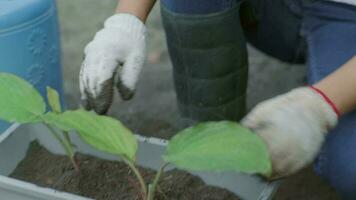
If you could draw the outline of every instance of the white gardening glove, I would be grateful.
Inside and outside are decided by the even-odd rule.
[[[242,124],[252,130],[262,138],[268,147],[272,163],[274,178],[280,177],[292,174],[296,172],[312,162],[317,155],[322,145],[327,132],[337,124],[338,116],[332,107],[325,99],[325,97],[308,87],[304,87],[295,89],[286,94],[278,96],[270,100],[265,101],[256,106],[242,121]]]
[[[87,110],[93,109],[100,114],[105,114],[111,105],[113,96],[113,87],[116,82],[119,92],[124,100],[131,99],[134,93],[139,74],[144,63],[146,55],[146,28],[143,22],[136,17],[130,14],[116,14],[106,20],[103,29],[96,33],[95,37],[86,47],[84,51],[85,57],[81,67],[80,76],[80,86],[82,103]]]

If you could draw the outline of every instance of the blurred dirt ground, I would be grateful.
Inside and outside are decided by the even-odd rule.
[[[165,36],[161,24],[159,6],[156,6],[151,14],[147,24],[149,30],[148,61],[141,75],[135,98],[128,102],[122,102],[116,94],[114,104],[109,114],[114,117],[118,118],[137,133],[153,136],[169,138],[179,129],[179,114],[177,109],[172,79],[172,69],[165,42]],[[68,108],[75,108],[79,107],[80,97],[78,83],[78,76],[85,46],[92,38],[97,30],[101,28],[104,20],[113,14],[116,4],[116,0],[57,0],[61,28],[62,54],[65,97]],[[264,55],[249,46],[249,54],[250,72],[248,91],[248,108],[252,107],[258,102],[284,92],[290,89],[303,84],[305,77],[305,67],[301,65],[292,65],[280,62]],[[280,200],[333,200],[338,199],[334,191],[329,187],[313,173],[311,167],[286,180],[277,193],[275,199]]]

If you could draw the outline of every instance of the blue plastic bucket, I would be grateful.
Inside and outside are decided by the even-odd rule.
[[[62,95],[62,79],[60,55],[60,44],[56,5],[54,0],[0,0],[0,72],[6,72],[15,74],[24,78],[34,85],[45,98],[46,94],[46,85],[54,88]],[[0,120],[0,135],[10,125]],[[1,93],[0,100],[1,102]]]

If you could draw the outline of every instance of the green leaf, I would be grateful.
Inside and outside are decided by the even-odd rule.
[[[44,118],[46,122],[57,127],[62,130],[67,131],[75,130],[79,134],[81,138],[94,147],[99,150],[120,156],[124,156],[130,160],[134,161],[137,150],[137,142],[136,138],[129,129],[128,129],[119,121],[109,117],[105,116],[100,116],[90,112],[83,110],[77,110],[75,111],[69,111],[62,113],[58,114],[54,113],[47,113]]]
[[[47,87],[47,96],[48,102],[53,112],[58,113],[62,112],[62,110],[61,106],[58,92],[50,87]]]
[[[249,130],[234,122],[223,121],[221,122],[210,122],[199,124],[198,125],[184,130],[176,135],[170,142],[164,156],[164,160],[175,165],[179,168],[190,170],[213,171],[234,171],[246,173],[256,173],[268,176],[271,172],[271,164],[267,148],[263,141]]]
[[[0,73],[0,119],[10,122],[28,123],[32,122],[36,122],[40,121],[40,116],[45,113],[46,106],[41,95],[38,93],[34,87],[24,80],[12,74],[6,73]]]

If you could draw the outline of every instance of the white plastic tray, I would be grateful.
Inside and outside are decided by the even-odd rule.
[[[57,154],[63,154],[63,150],[58,143],[46,129],[41,125],[26,125],[20,126],[14,123],[10,128],[0,135],[0,199],[9,200],[90,200],[86,198],[62,192],[59,192],[52,189],[39,187],[35,185],[6,177],[15,169],[18,164],[25,156],[31,142],[36,139],[51,152]],[[263,181],[257,177],[244,174],[234,173],[212,173],[190,172],[200,177],[209,185],[221,187],[233,192],[245,200],[267,200],[271,199],[278,186],[278,182],[268,183]],[[138,136],[139,142],[139,149],[137,159],[137,164],[143,167],[154,169],[158,169],[162,162],[161,157],[167,143],[167,141],[155,138],[149,138]],[[81,153],[87,154],[110,160],[119,160],[117,157],[97,151],[82,141],[74,134],[72,136],[73,141]]]

